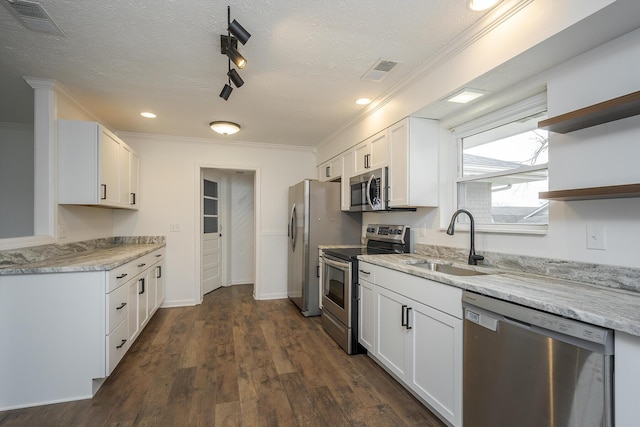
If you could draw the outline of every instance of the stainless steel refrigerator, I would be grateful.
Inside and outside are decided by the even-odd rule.
[[[319,299],[319,277],[318,246],[333,244],[361,244],[361,214],[342,212],[340,208],[340,182],[321,182],[314,180],[305,180],[289,188],[288,259],[288,297],[301,309],[303,316],[315,316],[320,314]]]

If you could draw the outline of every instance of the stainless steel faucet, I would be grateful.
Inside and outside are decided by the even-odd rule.
[[[446,232],[449,236],[454,234],[454,227],[455,221],[460,213],[465,213],[469,217],[470,221],[470,251],[468,259],[468,265],[477,265],[477,261],[481,261],[484,260],[484,256],[480,255],[476,255],[475,250],[475,234],[474,219],[471,213],[464,209],[458,209],[453,215],[450,223],[448,228]]]

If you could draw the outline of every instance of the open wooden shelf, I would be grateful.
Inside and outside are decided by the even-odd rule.
[[[625,118],[640,114],[640,90],[629,94],[580,109],[538,122],[538,128],[558,133],[566,133]]]
[[[580,200],[608,199],[621,198],[627,198],[640,197],[640,184],[629,184],[625,185],[620,185],[574,189],[550,191],[546,192],[539,192],[539,199],[559,200],[563,201]]]

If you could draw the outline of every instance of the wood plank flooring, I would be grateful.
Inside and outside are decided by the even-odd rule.
[[[318,317],[304,318],[290,300],[255,301],[252,297],[252,285],[242,285],[219,289],[205,296],[203,304],[195,307],[160,309],[121,362],[93,399],[0,412],[0,426],[324,426],[421,426],[440,427],[445,425],[365,355],[348,355],[323,331]]]

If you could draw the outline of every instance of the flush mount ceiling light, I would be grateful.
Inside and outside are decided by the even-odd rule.
[[[214,121],[209,124],[212,130],[222,135],[231,135],[237,133],[240,129],[240,125],[232,122],[224,121]]]
[[[459,103],[464,104],[472,101],[478,98],[487,94],[488,92],[476,89],[464,88],[462,90],[458,91],[443,100],[448,102]]]
[[[468,5],[471,10],[476,11],[483,11],[488,9],[496,5],[500,0],[469,0],[469,1]]]
[[[156,114],[155,114],[151,112],[142,112],[139,114],[143,117],[148,118],[155,118],[157,117]]]
[[[367,98],[360,98],[356,100],[355,103],[359,105],[367,105],[371,103],[371,99]]]
[[[244,45],[249,39],[251,35],[244,27],[235,20],[231,22],[230,15],[230,6],[228,6],[227,27],[227,35],[220,35],[221,47],[221,53],[228,57],[228,81],[223,88],[219,96],[227,101],[233,89],[231,85],[232,81],[237,89],[245,83],[236,70],[231,68],[232,61],[239,69],[243,69],[246,65],[247,61],[238,50],[238,41]]]

